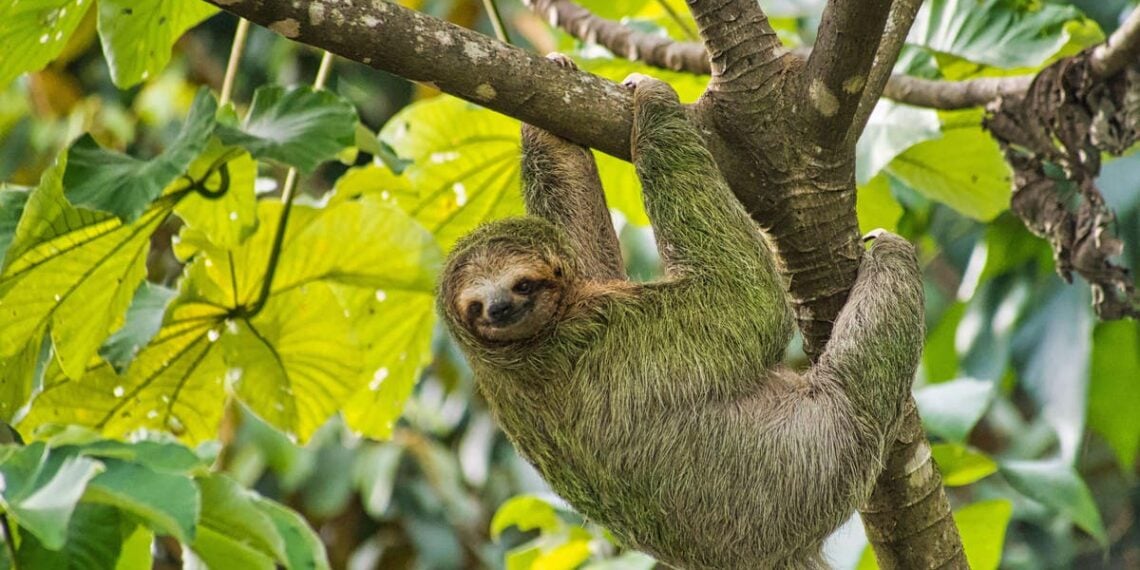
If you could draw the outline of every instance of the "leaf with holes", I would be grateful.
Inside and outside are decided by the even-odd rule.
[[[140,2],[136,0],[99,0],[98,25],[99,36],[110,67],[113,81],[120,89],[126,89],[158,74],[166,65],[170,58],[173,45],[187,30],[218,11],[214,6],[195,0],[152,0],[148,2]]]
[[[62,155],[55,165],[45,172],[40,184],[29,198],[8,253],[4,270],[0,275],[0,319],[5,323],[0,329],[0,357],[10,356],[26,348],[49,325],[56,357],[67,376],[77,379],[108,334],[119,327],[135,291],[145,276],[150,235],[167,216],[172,204],[162,201],[132,224],[126,225],[111,215],[72,206],[63,196],[60,176],[68,161]]]
[[[270,424],[304,442],[334,413],[348,403],[348,399],[361,387],[364,377],[360,368],[363,354],[353,333],[351,322],[327,284],[311,283],[270,297],[261,311],[251,319],[235,319],[222,336],[227,366],[234,372],[234,386],[237,394],[253,412]]]
[[[364,372],[367,378],[367,386],[351,398],[344,411],[349,428],[373,438],[382,439],[390,437],[396,421],[400,416],[422,370],[432,360],[431,341],[437,319],[433,292],[430,288],[418,291],[378,290],[345,287],[337,289],[346,307],[352,307],[352,328],[358,333],[364,352]]]
[[[391,146],[403,157],[414,161],[403,174],[411,180],[411,187],[420,190],[416,203],[401,205],[436,236],[443,248],[449,249],[456,240],[487,220],[522,214],[520,171],[520,128],[518,122],[461,100],[444,96],[409,105],[386,124],[380,134],[381,141]]]
[[[24,0],[4,2],[0,7],[0,20],[4,23],[0,28],[0,45],[4,46],[5,54],[0,60],[0,87],[5,87],[20,74],[41,69],[60,54],[75,30],[92,4],[94,0]]]
[[[226,397],[223,385],[226,369],[217,340],[225,310],[208,304],[185,301],[172,308],[163,327],[152,342],[141,351],[123,376],[116,373],[110,365],[96,360],[77,381],[67,377],[55,365],[46,372],[42,391],[19,426],[26,433],[44,424],[69,423],[91,427],[111,436],[120,437],[143,428],[172,433],[188,443],[194,444],[216,437]]]

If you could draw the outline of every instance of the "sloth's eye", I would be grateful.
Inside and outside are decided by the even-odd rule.
[[[532,280],[524,279],[515,284],[512,289],[516,293],[522,295],[527,295],[533,292],[536,287],[536,283]]]
[[[478,301],[474,301],[468,305],[466,309],[467,317],[471,319],[475,318],[481,315],[483,310],[483,304]]]

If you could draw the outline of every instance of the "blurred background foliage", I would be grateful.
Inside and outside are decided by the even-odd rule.
[[[517,122],[358,64],[337,59],[325,96],[311,91],[296,96],[267,91],[265,86],[311,84],[322,55],[257,27],[251,31],[234,87],[237,116],[298,118],[308,131],[273,148],[252,126],[199,113],[201,84],[220,90],[237,21],[194,0],[155,0],[153,8],[176,24],[161,34],[112,17],[124,2],[99,0],[97,7],[22,26],[15,1],[0,9],[0,44],[17,46],[0,66],[0,261],[0,303],[51,280],[17,273],[28,248],[43,246],[17,229],[33,208],[28,192],[63,192],[74,206],[101,212],[97,224],[139,224],[148,219],[144,286],[124,292],[125,326],[115,314],[90,336],[97,355],[56,334],[74,307],[48,301],[52,330],[0,338],[0,410],[26,440],[54,441],[60,423],[87,426],[109,436],[148,439],[163,431],[199,447],[200,462],[301,513],[318,535],[333,568],[438,569],[463,568],[652,569],[652,558],[614,546],[604,530],[574,514],[512,450],[475,392],[468,367],[435,322],[430,283],[441,257],[456,239],[486,219],[520,213]],[[915,393],[974,568],[1139,568],[1140,328],[1133,322],[1097,322],[1085,283],[1066,284],[1055,274],[1050,249],[1007,212],[1011,174],[980,122],[983,111],[937,112],[883,101],[858,146],[859,223],[898,231],[918,244],[926,278],[928,337]],[[1125,0],[927,0],[896,71],[947,79],[1028,73],[1102,40],[1135,5]],[[251,301],[280,213],[280,182],[289,166],[301,168],[299,195],[279,269],[295,278],[300,294],[275,289],[247,326],[277,326],[281,335],[267,345],[315,358],[352,360],[350,369],[269,370],[227,313],[212,313],[195,338],[233,337],[214,371],[182,372],[177,387],[152,397],[187,401],[193,421],[154,423],[143,402],[116,403],[149,356],[167,366],[171,355],[154,351],[180,310],[226,295]],[[222,206],[181,198],[170,179],[131,204],[89,193],[81,175],[101,172],[108,148],[155,162],[188,141],[183,123],[216,129],[176,170],[212,181],[209,164],[224,161],[232,179]],[[704,78],[646,68],[576,42],[513,1],[499,4],[514,42],[540,53],[558,50],[572,54],[583,68],[615,80],[637,70],[666,79],[690,102],[703,91]],[[599,154],[601,171],[632,276],[651,280],[660,270],[631,166]],[[1140,154],[1108,162],[1098,183],[1116,212],[1128,267],[1140,264]],[[695,29],[681,0],[582,1],[598,14],[685,41]],[[810,45],[823,0],[761,0],[787,45]],[[492,34],[479,0],[402,1],[406,6]],[[856,517],[828,543],[828,554],[838,568],[874,567]],[[382,266],[382,273],[350,283],[333,275],[352,264],[331,253],[340,250]],[[291,334],[299,330],[333,339],[352,336],[352,352]],[[154,549],[155,567],[178,566],[179,548]],[[85,132],[94,138],[71,146],[66,173],[52,172],[58,156]],[[793,341],[788,362],[805,364]],[[227,285],[219,266],[241,274]],[[140,55],[133,41],[159,48]],[[278,380],[258,384],[259,370]]]

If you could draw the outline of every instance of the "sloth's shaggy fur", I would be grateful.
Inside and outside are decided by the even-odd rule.
[[[880,233],[865,257],[848,303],[836,321],[830,347],[814,367],[802,375],[780,365],[794,321],[769,246],[726,185],[696,130],[688,123],[670,86],[639,76],[626,81],[634,90],[633,156],[668,277],[641,285],[623,280],[616,240],[604,217],[605,205],[589,151],[529,126],[523,131],[529,217],[486,224],[459,243],[452,254],[440,285],[440,310],[475,371],[478,387],[515,446],[576,509],[606,527],[628,546],[643,550],[671,565],[692,569],[814,568],[822,566],[821,542],[865,500],[881,467],[885,446],[902,411],[919,358],[923,336],[923,293],[913,247],[898,236]],[[546,315],[511,341],[491,339],[471,321],[474,310],[458,301],[473,285],[521,268],[544,279],[540,297],[530,296],[531,310]]]

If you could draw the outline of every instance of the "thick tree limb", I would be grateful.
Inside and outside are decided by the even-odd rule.
[[[1140,6],[1134,10],[1121,26],[1111,35],[1105,43],[1094,49],[1091,61],[1091,71],[1098,77],[1107,77],[1115,74],[1120,71],[1130,62],[1135,62],[1140,55]]]
[[[898,58],[910,29],[923,0],[894,0],[865,87],[861,96],[855,116],[847,135],[849,141],[857,140],[891,77],[891,72]]]
[[[737,88],[749,89],[758,81],[756,76],[771,76],[782,69],[781,59],[787,52],[756,0],[688,0],[689,8],[697,23],[699,32],[709,55],[712,77],[709,90],[731,91]]]
[[[318,0],[295,2],[288,0],[206,0],[223,9],[295,40],[418,82],[430,84],[443,91],[574,140],[620,158],[629,158],[631,123],[631,101],[628,91],[612,82],[584,72],[563,68],[548,60],[474,32],[387,1],[375,0]]]
[[[550,22],[575,37],[585,42],[602,46],[620,57],[665,69],[706,74],[711,73],[711,65],[703,44],[695,42],[676,42],[666,37],[636,31],[620,23],[596,16],[585,8],[570,0],[523,0],[523,3]]]
[[[875,41],[883,35],[892,4],[891,0],[867,0],[860,2],[841,0],[829,0],[823,13],[816,42],[806,66],[804,81],[808,103],[804,117],[808,123],[807,132],[819,145],[833,147],[845,142],[869,79],[869,73],[881,42]]]

